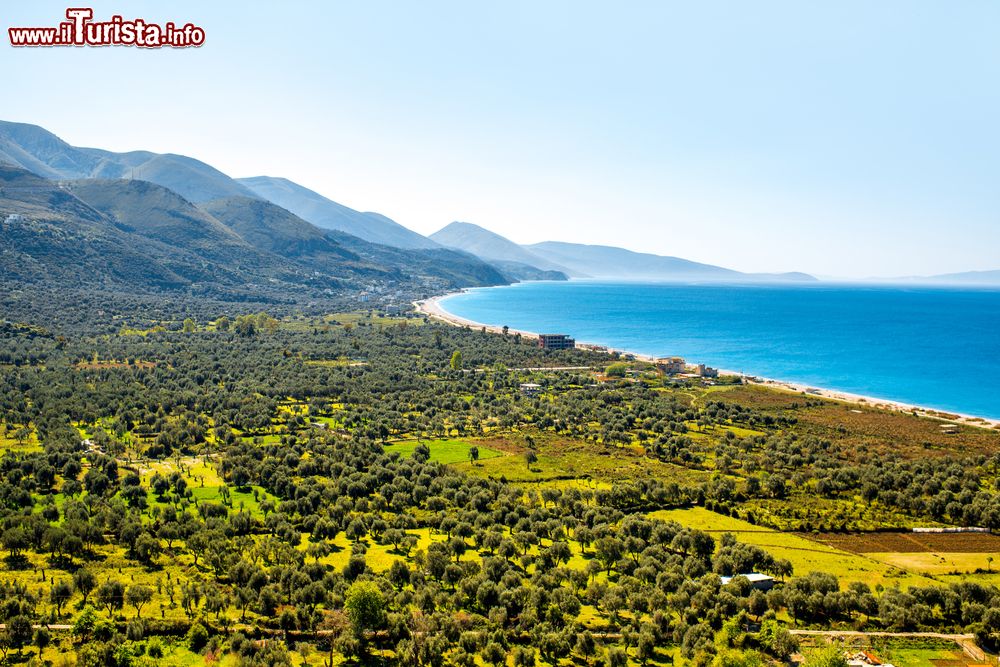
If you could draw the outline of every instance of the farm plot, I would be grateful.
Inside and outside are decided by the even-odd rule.
[[[650,517],[678,523],[710,533],[717,538],[725,531],[734,534],[738,541],[760,547],[778,559],[787,559],[792,563],[795,574],[800,575],[813,571],[822,571],[834,574],[845,584],[854,581],[860,581],[873,586],[880,584],[887,586],[898,584],[902,587],[910,585],[932,585],[933,581],[922,575],[866,555],[848,552],[807,538],[799,534],[775,531],[698,507],[693,508],[651,512]]]
[[[889,552],[910,553],[928,552],[935,553],[1000,553],[1000,536],[988,533],[924,533],[902,532],[879,532],[875,533],[858,533],[850,534],[826,533],[810,536],[810,538],[840,549],[856,553],[885,553]]]
[[[903,553],[970,553],[993,554],[1000,553],[1000,536],[989,533],[936,533],[887,532],[883,533],[822,533],[810,537],[815,540],[843,550],[861,554],[894,552]]]
[[[418,441],[413,440],[398,442],[385,446],[386,453],[398,452],[404,458],[411,456],[418,446],[423,445],[429,448],[430,454],[430,460],[446,464],[454,464],[469,461],[470,449],[474,446],[478,447],[479,461],[504,456],[504,452],[481,445],[473,441],[454,439],[435,439]]]
[[[994,560],[1000,552],[1000,536],[986,533],[934,533],[885,532],[881,533],[839,534],[822,534],[811,537],[824,544],[853,553],[860,554],[892,566],[915,573],[935,576],[950,575],[962,578],[972,575],[985,577],[992,573]]]

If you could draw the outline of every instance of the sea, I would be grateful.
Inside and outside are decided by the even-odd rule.
[[[574,280],[566,282],[527,282],[503,287],[474,289],[444,298],[439,305],[453,315],[480,323],[540,333],[564,333],[582,341],[651,356],[682,356],[688,361],[757,376],[993,419],[1000,419],[1000,288],[939,287],[855,284],[676,284]]]

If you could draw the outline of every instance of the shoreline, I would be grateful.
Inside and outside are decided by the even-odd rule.
[[[838,401],[850,404],[904,413],[937,420],[949,424],[958,424],[988,429],[1000,429],[1000,419],[964,414],[843,391],[816,387],[792,381],[781,380],[736,372],[719,368],[719,375],[734,375],[742,377],[748,384],[763,386],[792,393]],[[468,291],[464,289],[412,302],[417,312],[437,321],[454,326],[484,329],[491,333],[502,334],[502,327],[478,322],[457,316],[445,310],[440,304],[443,299]],[[654,362],[657,357],[578,341],[578,345],[601,347],[606,349],[608,353],[628,354],[641,361]],[[523,337],[537,339],[539,334],[535,332],[508,328],[508,334],[519,334]]]

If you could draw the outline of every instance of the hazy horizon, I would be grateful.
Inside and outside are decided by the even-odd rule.
[[[428,235],[455,220],[475,223],[522,244],[553,240],[623,247],[754,272],[797,271],[844,278],[897,277],[1000,269],[1000,207],[993,176],[1000,171],[999,94],[995,85],[1000,49],[993,33],[1000,7],[983,1],[947,7],[931,2],[842,3],[810,8],[792,2],[688,4],[645,3],[613,8],[593,3],[512,3],[484,8],[456,2],[336,4],[304,2],[275,9],[270,2],[211,7],[185,0],[169,5],[142,0],[94,5],[95,19],[113,16],[196,23],[206,29],[206,45],[197,49],[71,48],[15,49],[4,41],[5,119],[41,125],[76,146],[181,153],[204,161],[235,177],[283,176],[353,208],[379,212]],[[6,8],[4,26],[56,26],[68,5],[45,1]]]

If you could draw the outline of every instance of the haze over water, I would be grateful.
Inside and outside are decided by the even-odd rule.
[[[572,281],[524,283],[508,287],[478,289],[446,298],[440,305],[452,314],[478,322],[536,332],[569,334],[581,341],[657,356],[677,355],[709,365],[750,374],[985,417],[1000,418],[1000,289],[850,285],[694,285]]]

